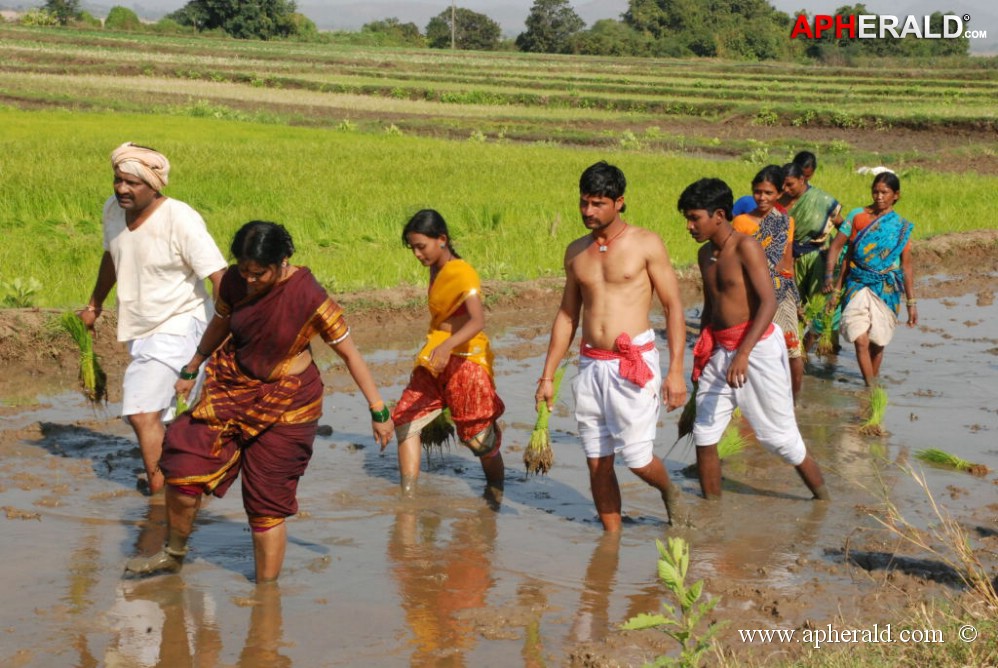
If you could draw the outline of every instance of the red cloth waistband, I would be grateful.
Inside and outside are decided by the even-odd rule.
[[[620,376],[642,387],[655,376],[643,358],[642,353],[655,349],[655,343],[654,339],[644,344],[634,345],[628,333],[621,333],[614,342],[616,350],[612,351],[589,346],[583,342],[579,353],[583,356],[599,360],[620,360],[619,370]]]
[[[718,331],[714,329],[712,325],[706,325],[702,330],[693,348],[694,359],[691,380],[696,383],[709,360],[714,350],[719,346],[723,347],[727,350],[735,350],[742,342],[746,333],[753,321],[747,321],[741,324]],[[771,322],[767,329],[759,339],[764,340],[776,329]]]

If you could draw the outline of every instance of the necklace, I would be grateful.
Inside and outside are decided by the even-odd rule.
[[[723,250],[728,241],[734,233],[734,229],[732,229],[720,245],[714,244],[716,249],[712,254],[710,261],[712,262],[716,262],[720,254]]]
[[[609,245],[616,239],[623,234],[627,227],[627,223],[624,223],[622,228],[612,237],[606,240],[605,244],[598,244],[598,250],[601,254],[607,252]]]

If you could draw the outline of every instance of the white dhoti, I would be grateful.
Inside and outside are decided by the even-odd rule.
[[[801,464],[806,456],[806,449],[795,418],[788,357],[783,333],[779,326],[774,326],[773,332],[756,343],[749,356],[749,363],[745,384],[739,388],[732,388],[727,382],[726,373],[736,352],[717,345],[699,379],[696,401],[696,418],[693,430],[694,443],[698,446],[708,446],[717,444],[730,421],[734,409],[738,406],[754,431],[758,440],[766,449],[794,466]]]
[[[840,330],[842,337],[848,342],[853,342],[864,334],[868,334],[871,343],[884,347],[892,340],[898,321],[894,312],[869,288],[864,287],[854,294],[841,314]]]
[[[190,361],[206,327],[206,323],[191,316],[187,332],[183,335],[164,333],[156,333],[144,338],[134,339],[128,342],[128,349],[132,359],[124,374],[122,404],[122,416],[127,423],[129,415],[144,413],[161,413],[165,423],[173,420],[176,401],[174,386],[178,379],[180,369]],[[197,396],[203,379],[203,364],[190,400]]]
[[[620,359],[601,360],[581,355],[578,374],[573,384],[579,433],[587,458],[599,458],[618,453],[628,468],[642,468],[652,461],[660,407],[661,374],[658,350],[654,347],[640,355],[652,373],[652,378],[641,387],[621,376],[619,372]],[[655,340],[654,331],[649,329],[633,339],[632,345],[641,346]]]

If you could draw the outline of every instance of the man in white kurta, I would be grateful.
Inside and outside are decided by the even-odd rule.
[[[169,163],[162,153],[126,142],[111,154],[115,194],[106,201],[102,215],[104,252],[94,290],[80,317],[92,328],[111,289],[117,284],[118,322],[117,339],[127,344],[132,360],[124,374],[122,416],[134,429],[141,449],[150,494],[161,490],[165,481],[158,467],[165,430],[164,420],[172,417],[173,388],[182,366],[190,360],[204,331],[211,302],[203,283],[210,278],[216,292],[227,264],[199,214],[189,205],[162,195],[161,190],[168,183]]]

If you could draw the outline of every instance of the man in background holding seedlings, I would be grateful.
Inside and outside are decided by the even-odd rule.
[[[78,314],[90,329],[102,312],[102,305],[112,288],[117,285],[118,318],[117,339],[126,343],[132,359],[123,376],[122,415],[135,431],[142,455],[150,495],[162,490],[165,481],[159,467],[165,430],[163,421],[172,418],[171,404],[174,399],[174,384],[196,349],[206,325],[209,300],[203,281],[210,277],[216,295],[227,264],[199,214],[187,204],[161,194],[168,181],[170,163],[164,155],[152,149],[125,142],[111,153],[111,164],[114,171],[114,195],[105,202],[102,216],[104,249],[94,289],[85,308]]]
[[[778,306],[775,291],[763,247],[754,237],[737,232],[729,220],[734,197],[728,185],[717,178],[704,178],[685,188],[676,205],[686,220],[686,228],[695,241],[703,245],[698,252],[698,266],[702,276],[704,292],[701,333],[694,348],[693,381],[698,384],[695,422],[693,430],[699,480],[705,499],[720,499],[722,479],[717,445],[736,407],[740,408],[762,445],[794,467],[816,500],[829,498],[819,465],[807,451],[796,422],[787,349],[780,327],[772,322]]]
[[[667,471],[653,450],[661,402],[670,411],[685,404],[687,392],[683,371],[685,322],[677,278],[662,240],[655,232],[627,224],[622,218],[626,180],[621,170],[602,161],[587,168],[581,176],[579,206],[583,224],[590,232],[568,245],[564,260],[566,278],[561,304],[554,320],[547,355],[534,399],[551,407],[554,374],[573,340],[582,315],[582,342],[578,375],[573,386],[579,432],[587,457],[593,499],[605,532],[618,532],[621,524],[621,494],[613,465],[617,453],[633,473],[660,492],[672,523],[678,516],[679,488],[670,481]],[[650,323],[650,311],[656,295],[661,302],[666,318],[670,362],[666,377],[662,380],[654,332]]]

